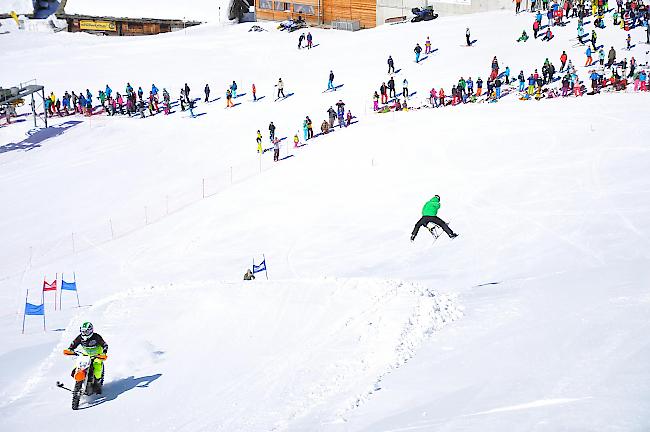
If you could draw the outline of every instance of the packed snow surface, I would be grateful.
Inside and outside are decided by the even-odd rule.
[[[0,0],[0,14],[15,12],[18,14],[34,14],[34,7],[33,0]]]
[[[231,0],[192,0],[188,1],[166,0],[146,1],[140,0],[136,1],[126,0],[68,0],[65,7],[65,13],[70,14],[87,15],[101,17],[128,18],[142,18],[175,19],[219,22],[219,20],[227,21],[227,17]]]
[[[461,76],[486,79],[492,58],[528,75],[547,58],[557,64],[563,49],[577,66],[584,62],[584,47],[574,46],[574,23],[557,30],[550,44],[535,39],[519,45],[513,41],[532,23],[532,15],[498,12],[393,26],[353,33],[310,28],[316,45],[312,50],[297,50],[297,35],[278,32],[273,23],[262,24],[267,32],[248,32],[250,25],[221,27],[214,23],[171,34],[137,38],[106,38],[84,34],[11,32],[0,37],[9,68],[3,70],[3,87],[34,78],[55,93],[103,89],[107,84],[123,94],[127,81],[147,94],[153,82],[176,98],[185,82],[201,100],[205,83],[210,83],[212,103],[197,102],[196,119],[174,106],[174,113],[144,119],[102,115],[54,117],[48,129],[34,129],[31,116],[0,128],[0,239],[0,430],[71,430],[99,423],[106,430],[241,431],[647,431],[650,427],[650,290],[650,206],[649,95],[629,92],[522,102],[513,92],[496,103],[373,114],[371,94],[386,80],[386,57],[395,58],[397,88],[408,78],[412,106],[422,105],[431,86],[448,90]],[[70,411],[70,394],[54,385],[58,379],[70,387],[72,362],[61,354],[85,319],[93,322],[110,346],[104,395],[82,399],[81,411]],[[71,280],[75,272],[81,307],[72,292],[63,293],[62,310],[54,310],[54,293],[45,293],[47,332],[40,317],[27,317],[25,335],[21,335],[23,302],[39,303],[43,278]],[[436,241],[423,229],[412,244],[408,238],[424,203],[435,194],[441,195],[440,215],[460,236],[452,241],[444,235]],[[352,125],[292,147],[306,114],[317,129],[340,98],[356,117]],[[624,57],[646,55],[640,28],[631,32],[636,44],[631,52],[623,51],[625,33],[610,25],[598,38]],[[268,122],[273,121],[282,140],[281,161],[273,163],[271,153],[256,154],[256,130],[261,130],[268,149]],[[435,50],[423,63],[415,64],[412,49],[430,35]],[[265,257],[268,270],[251,282],[241,282],[243,273]],[[236,79],[239,105],[225,110],[225,89]],[[282,77],[289,98],[274,103],[277,78]],[[478,42],[472,48],[462,47],[467,25]],[[336,93],[324,93],[330,69],[335,75]],[[251,84],[255,83],[260,101],[252,102]]]

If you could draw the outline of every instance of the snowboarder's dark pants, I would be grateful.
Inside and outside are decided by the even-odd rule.
[[[412,236],[416,236],[421,226],[425,226],[430,222],[432,222],[442,228],[442,229],[447,235],[451,237],[453,233],[451,229],[448,226],[443,220],[436,216],[422,216],[420,220],[415,224],[412,234]]]
[[[395,70],[393,65],[389,65],[388,68],[388,74],[392,73],[391,72],[392,70],[393,74]]]
[[[283,89],[278,89],[278,91],[277,98],[279,99],[281,95],[284,99],[285,95]]]
[[[471,36],[467,35],[466,36],[467,45],[469,46],[471,45],[470,41],[470,37]]]
[[[389,88],[389,97],[396,97],[395,90],[394,88]]]

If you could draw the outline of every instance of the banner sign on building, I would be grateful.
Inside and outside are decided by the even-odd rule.
[[[80,29],[83,30],[109,31],[116,31],[116,27],[115,22],[109,21],[87,20],[80,20]]]

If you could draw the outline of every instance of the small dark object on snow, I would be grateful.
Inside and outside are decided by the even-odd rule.
[[[254,280],[255,278],[254,274],[253,273],[250,269],[248,269],[244,276],[244,280]]]
[[[253,31],[258,32],[267,31],[267,30],[257,25],[253,25],[248,31],[250,32]]]

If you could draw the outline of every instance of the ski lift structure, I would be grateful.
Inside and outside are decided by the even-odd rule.
[[[0,113],[4,113],[8,123],[10,123],[11,115],[15,115],[16,107],[24,105],[25,101],[28,97],[31,99],[30,105],[34,119],[34,127],[38,127],[40,122],[46,128],[48,124],[48,116],[45,107],[45,101],[46,99],[44,87],[36,84],[35,79],[10,88],[4,88],[0,87]],[[41,106],[43,109],[43,114],[37,113],[37,107],[40,111]]]

